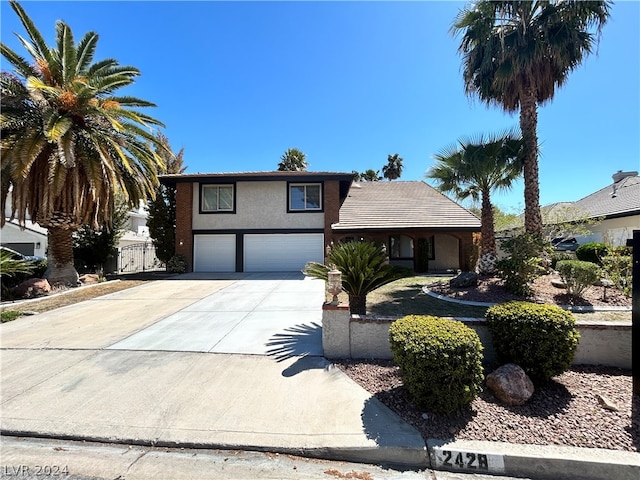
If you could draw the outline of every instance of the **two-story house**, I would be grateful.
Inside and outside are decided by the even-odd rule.
[[[420,253],[418,245],[427,245],[431,270],[468,269],[468,256],[472,243],[472,234],[480,230],[480,222],[474,215],[423,182],[384,182],[354,185],[352,173],[328,172],[278,172],[255,172],[163,175],[160,182],[176,187],[176,253],[184,255],[189,263],[189,270],[197,272],[245,272],[300,271],[308,261],[323,262],[327,248],[334,242],[346,239],[362,239],[379,241],[386,245],[392,262],[415,267]]]

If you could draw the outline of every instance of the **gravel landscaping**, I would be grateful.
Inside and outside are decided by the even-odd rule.
[[[600,366],[577,366],[536,390],[532,398],[523,406],[505,406],[500,404],[486,388],[470,406],[454,414],[444,415],[425,412],[415,407],[403,385],[398,368],[392,360],[351,360],[335,362],[346,374],[421,432],[424,438],[482,440],[526,444],[575,446],[632,451],[640,451],[640,396],[632,397],[632,371]],[[478,287],[465,289],[450,289],[447,278],[439,279],[413,277],[387,286],[373,293],[370,305],[372,314],[431,314],[449,316],[467,316],[454,304],[444,305],[418,292],[426,285],[432,291],[458,299],[496,303],[520,298],[508,293],[498,278],[481,278]],[[610,288],[588,287],[582,299],[573,299],[567,296],[565,291],[552,285],[550,275],[535,280],[533,296],[529,300],[542,303],[605,306],[631,306],[631,299]],[[593,315],[599,320],[617,320],[630,321],[631,311],[573,315],[577,318],[587,320]],[[600,404],[603,398],[617,410],[611,410]],[[498,365],[487,366],[487,374]]]
[[[355,381],[413,426],[426,438],[479,440],[526,444],[549,445],[558,445],[632,451],[640,451],[640,395],[632,399],[632,380],[630,371],[605,367],[580,366],[564,373],[545,386],[537,389],[527,404],[520,406],[502,406],[486,388],[470,406],[455,414],[444,415],[425,412],[415,407],[403,385],[397,366],[389,360],[353,361],[336,361],[335,364]],[[619,411],[609,410],[601,405],[598,396],[603,397]]]

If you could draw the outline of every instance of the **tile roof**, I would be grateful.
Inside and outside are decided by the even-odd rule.
[[[332,230],[412,229],[410,228],[480,230],[480,220],[470,212],[422,181],[381,181],[371,182],[353,183],[348,195],[340,209],[339,223],[333,225]]]
[[[640,177],[634,171],[635,175],[629,175],[614,183],[575,202],[573,206],[591,218],[595,217],[622,216],[640,214]]]
[[[353,173],[339,172],[294,171],[293,171],[258,171],[254,172],[226,172],[204,173],[170,174],[160,175],[159,178],[162,184],[168,184],[186,181],[202,181],[219,179],[241,181],[295,180],[308,181],[333,180],[350,181],[353,179]]]

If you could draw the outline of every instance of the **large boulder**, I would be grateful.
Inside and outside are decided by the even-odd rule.
[[[51,287],[49,283],[46,279],[36,278],[31,278],[21,283],[13,289],[15,295],[21,298],[32,298],[47,295],[51,292]]]
[[[534,384],[521,367],[514,364],[507,364],[500,367],[491,373],[486,378],[486,384],[496,398],[500,401],[508,405],[521,405],[527,402],[534,392]]]
[[[455,288],[468,288],[477,286],[478,282],[478,274],[471,272],[462,272],[453,278],[449,281],[450,287]]]

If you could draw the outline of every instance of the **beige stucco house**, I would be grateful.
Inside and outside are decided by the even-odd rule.
[[[331,244],[344,239],[367,239],[385,243],[392,262],[416,267],[421,253],[417,244],[429,249],[429,270],[468,269],[467,252],[472,244],[472,234],[480,230],[480,221],[472,214],[423,182],[388,182],[354,183],[352,173],[330,172],[252,172],[166,175],[161,177],[161,183],[176,186],[176,253],[186,256],[191,271],[207,272],[300,271],[308,261],[323,262],[326,250]]]

